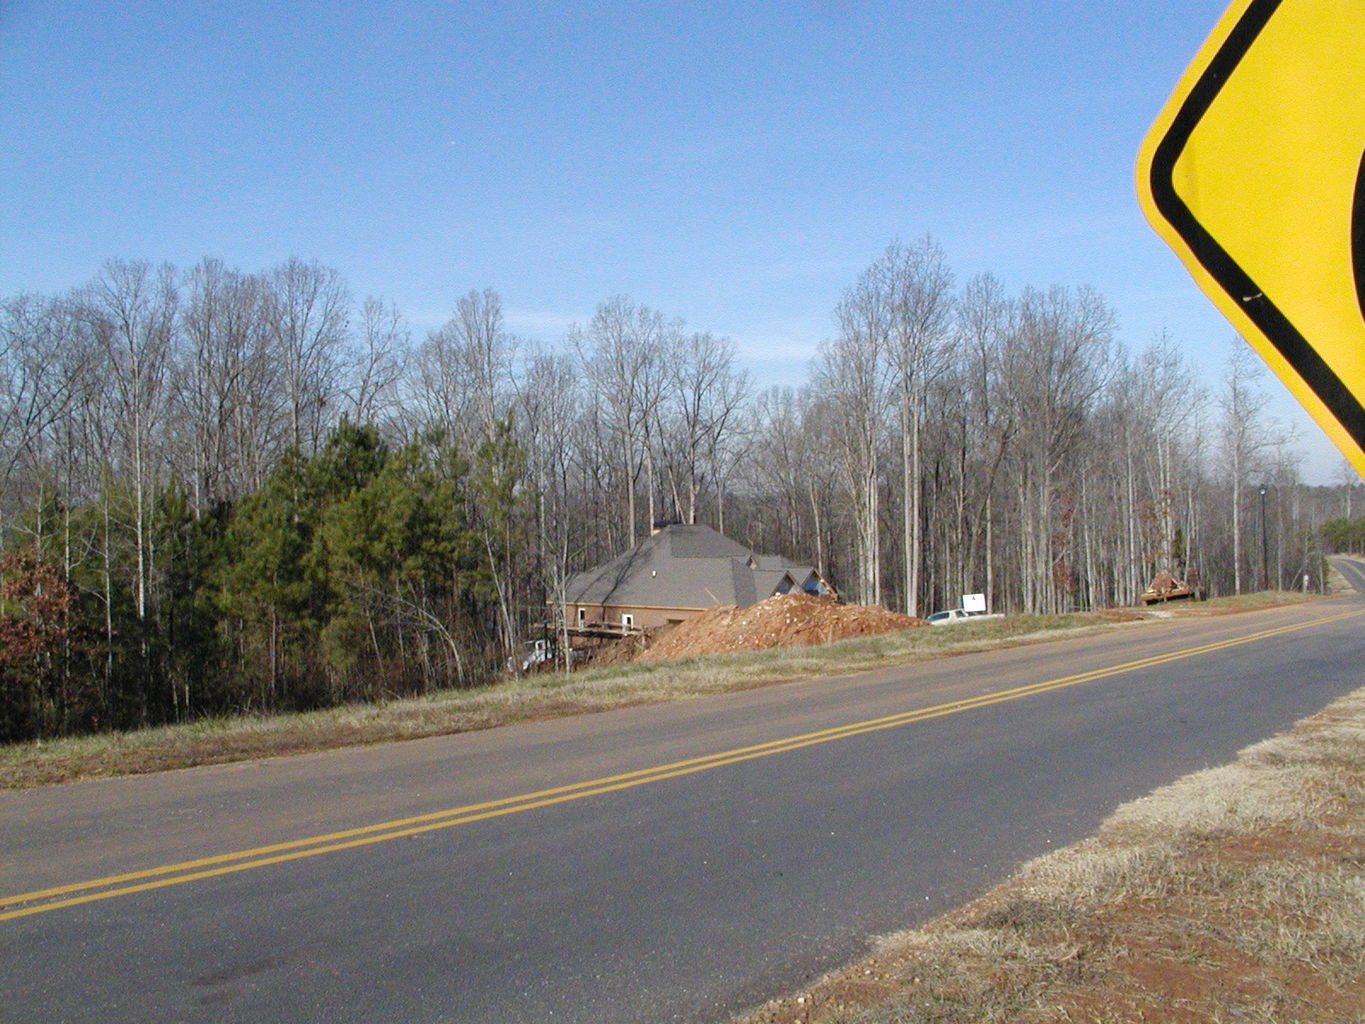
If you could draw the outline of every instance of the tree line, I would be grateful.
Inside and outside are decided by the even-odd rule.
[[[1299,483],[1295,454],[1270,422],[1250,350],[1232,348],[1221,384],[1207,392],[1167,337],[1134,354],[1117,343],[1114,311],[1095,291],[1057,287],[1010,295],[988,274],[959,284],[937,244],[892,244],[845,292],[804,386],[759,388],[739,364],[735,343],[618,295],[552,345],[511,335],[495,291],[469,291],[440,328],[415,341],[400,312],[377,298],[356,302],[337,270],[298,259],[252,274],[208,258],[189,270],[112,260],[91,283],[57,296],[17,295],[0,304],[0,741],[175,721],[244,710],[266,713],[476,684],[499,672],[520,643],[544,626],[570,575],[636,544],[653,521],[707,522],[752,547],[818,565],[845,598],[923,614],[980,591],[996,609],[1049,612],[1132,603],[1156,570],[1197,568],[1207,589],[1222,594],[1265,585],[1320,586],[1322,551],[1350,539],[1353,485],[1312,489]]]

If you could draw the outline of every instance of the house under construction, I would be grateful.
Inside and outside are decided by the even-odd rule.
[[[780,556],[760,555],[704,525],[670,525],[659,528],[638,546],[604,564],[570,577],[565,588],[564,620],[570,633],[581,635],[620,636],[680,622],[720,603],[746,607],[774,595],[799,590],[818,595],[832,594],[832,590],[814,566],[793,564]]]

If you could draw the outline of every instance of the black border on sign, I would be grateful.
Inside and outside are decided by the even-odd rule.
[[[1150,190],[1156,207],[1223,291],[1242,309],[1361,448],[1365,450],[1365,408],[1273,302],[1197,220],[1174,188],[1174,169],[1193,132],[1282,0],[1253,0],[1190,91],[1154,153],[1150,171]]]

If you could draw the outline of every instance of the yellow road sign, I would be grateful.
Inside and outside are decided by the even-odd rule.
[[[1137,164],[1138,194],[1146,217],[1182,260],[1198,283],[1365,477],[1365,3],[1360,0],[1234,0],[1185,73],[1143,143]]]

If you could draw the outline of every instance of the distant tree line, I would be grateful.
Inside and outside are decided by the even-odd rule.
[[[1344,553],[1365,554],[1365,518],[1355,519],[1342,517],[1329,520],[1321,524],[1319,531],[1324,543],[1326,551],[1334,553]]]
[[[1197,568],[1211,593],[1320,583],[1322,552],[1362,546],[1351,506],[1359,485],[1313,488],[1299,484],[1295,456],[1268,418],[1250,351],[1233,348],[1220,387],[1206,393],[1167,338],[1134,355],[1115,342],[1115,314],[1096,292],[1061,288],[1010,295],[989,275],[959,285],[936,243],[892,244],[846,291],[805,386],[759,390],[738,364],[735,344],[618,295],[553,346],[511,336],[496,292],[469,291],[443,326],[414,342],[400,312],[376,298],[357,303],[336,270],[300,260],[248,274],[209,258],[189,270],[114,260],[89,284],[58,296],[17,295],[0,307],[0,742],[185,720],[224,713],[308,708],[485,682],[540,627],[571,574],[634,545],[657,519],[710,523],[754,548],[817,564],[846,598],[923,614],[980,591],[996,609],[1049,612],[1132,603],[1156,570]]]

